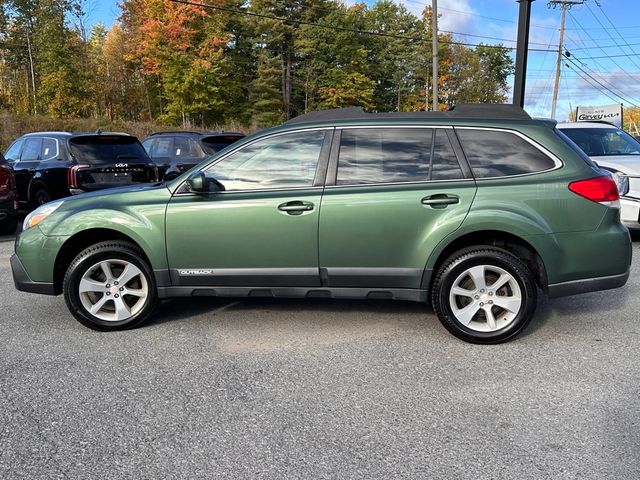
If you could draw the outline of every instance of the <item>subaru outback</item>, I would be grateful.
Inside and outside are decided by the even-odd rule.
[[[475,343],[499,343],[520,333],[534,316],[539,290],[552,297],[620,287],[628,280],[631,257],[630,233],[620,222],[619,195],[613,178],[601,170],[549,120],[532,120],[524,110],[510,105],[461,105],[448,112],[367,113],[358,108],[312,112],[246,138],[172,181],[152,186],[137,186],[87,194],[43,205],[26,218],[10,263],[18,290],[63,296],[70,311],[82,324],[101,331],[136,327],[151,315],[160,298],[200,296],[241,297],[250,296],[403,300],[431,303],[443,326],[459,338]]]

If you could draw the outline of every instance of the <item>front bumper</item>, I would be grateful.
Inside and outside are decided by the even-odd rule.
[[[54,283],[45,282],[37,282],[32,280],[29,276],[17,255],[13,254],[10,259],[11,268],[15,286],[17,290],[26,292],[50,295],[55,295]]]

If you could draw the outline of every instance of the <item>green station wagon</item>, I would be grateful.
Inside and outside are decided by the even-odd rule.
[[[312,112],[242,140],[171,181],[154,185],[127,187],[81,195],[41,206],[26,218],[10,263],[18,290],[53,295],[63,294],[71,313],[85,325],[102,331],[135,327],[151,315],[160,298],[184,296],[250,296],[403,300],[431,303],[442,324],[455,336],[474,343],[498,343],[521,333],[534,314],[539,290],[552,297],[620,287],[628,280],[632,248],[628,231],[621,223],[617,185],[548,120],[532,120],[524,110],[510,105],[461,105],[447,112],[367,113],[358,108]]]

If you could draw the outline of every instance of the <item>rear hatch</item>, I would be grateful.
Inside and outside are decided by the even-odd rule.
[[[106,134],[98,134],[94,135],[83,135],[71,138],[69,142],[70,151],[78,164],[69,171],[69,187],[88,191],[137,183],[153,182],[157,181],[157,169],[136,137],[126,135]]]

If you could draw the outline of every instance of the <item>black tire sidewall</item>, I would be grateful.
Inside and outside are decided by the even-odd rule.
[[[471,249],[466,249],[455,254],[444,263],[437,276],[432,296],[434,309],[440,320],[448,331],[463,340],[474,343],[490,344],[503,342],[512,338],[525,328],[532,318],[537,305],[537,289],[534,279],[524,263],[507,251],[494,247],[479,247]],[[466,270],[476,265],[489,265],[498,267],[508,272],[517,282],[523,297],[523,303],[518,314],[509,325],[495,332],[479,332],[462,325],[456,318],[449,303],[449,294],[455,280]]]
[[[63,288],[64,297],[69,309],[76,319],[89,328],[103,331],[129,329],[139,325],[151,315],[157,302],[157,290],[154,276],[151,269],[143,258],[140,251],[131,245],[120,242],[105,242],[90,247],[81,252],[71,263],[65,276]],[[144,274],[147,282],[149,291],[146,303],[140,311],[128,319],[120,321],[107,321],[99,319],[86,310],[80,299],[79,292],[79,284],[82,277],[90,267],[101,261],[110,259],[124,260],[137,266]]]

